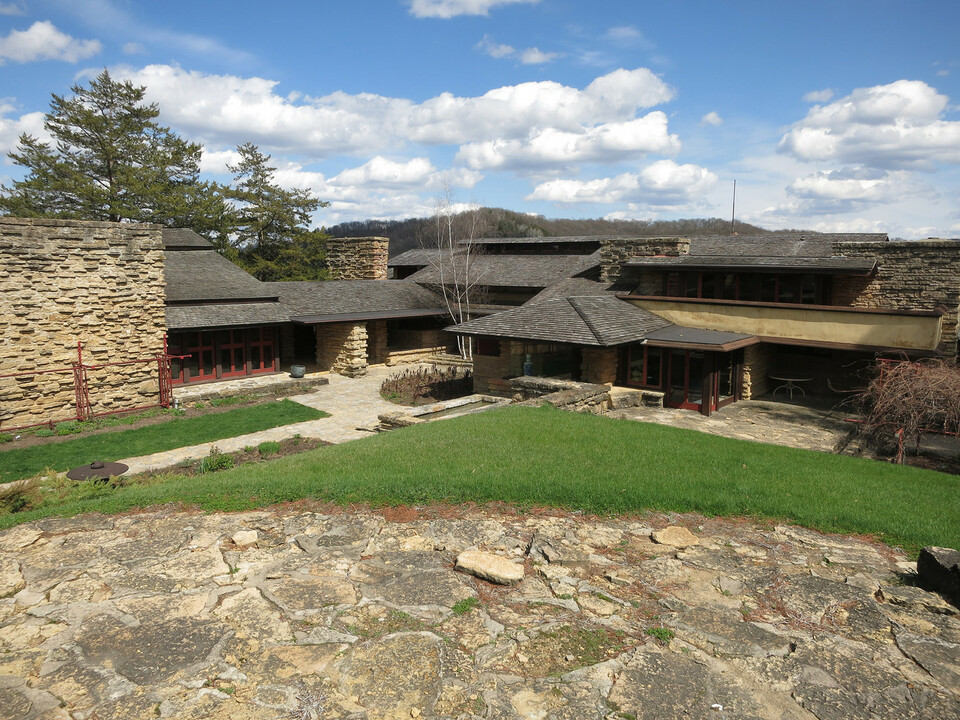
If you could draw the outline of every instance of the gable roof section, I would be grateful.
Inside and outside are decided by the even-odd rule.
[[[404,280],[342,280],[338,281],[308,281],[263,283],[266,288],[279,296],[281,302],[289,311],[292,320],[299,322],[318,322],[335,318],[343,320],[360,316],[369,318],[408,317],[419,315],[437,315],[446,313],[443,298],[412,282]]]
[[[690,256],[780,257],[791,257],[805,258],[834,256],[833,244],[839,242],[880,242],[889,240],[885,233],[772,233],[763,235],[703,236],[690,238]]]
[[[464,335],[488,336],[555,343],[600,347],[607,347],[639,341],[652,331],[670,326],[670,322],[657,315],[610,295],[587,295],[581,296],[552,298],[537,303],[531,302],[516,308],[447,328],[451,332]]]
[[[167,250],[164,254],[165,291],[167,303],[207,302],[221,300],[263,300],[276,299],[277,294],[241,268],[217,253],[210,247],[206,250]]]
[[[478,254],[471,259],[473,276],[479,284],[491,287],[511,287],[544,288],[560,280],[585,273],[599,266],[600,256],[597,252],[589,255],[490,255]],[[440,273],[436,266],[428,266],[409,276],[407,280],[425,284],[435,284],[440,282]]]
[[[213,245],[193,231],[185,228],[163,228],[162,235],[163,244],[165,249],[212,249]]]

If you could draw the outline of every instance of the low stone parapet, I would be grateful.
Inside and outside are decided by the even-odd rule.
[[[536,377],[524,376],[511,379],[510,384],[515,393],[514,397],[520,405],[537,406],[549,404],[560,409],[602,415],[610,408],[610,386]]]

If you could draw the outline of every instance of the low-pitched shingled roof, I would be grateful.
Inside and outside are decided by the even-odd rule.
[[[166,306],[165,311],[167,327],[172,330],[239,327],[274,324],[289,322],[290,318],[288,311],[278,302],[236,302],[234,303]]]
[[[608,294],[552,298],[535,303],[531,302],[516,308],[447,328],[447,330],[462,335],[489,336],[563,344],[570,344],[599,347],[608,347],[642,340],[647,333],[672,325],[668,320]]]
[[[216,253],[210,245],[208,250],[167,250],[164,254],[165,289],[167,302],[177,303],[203,301],[230,300],[275,299],[277,294],[231,261]]]
[[[445,312],[443,299],[436,294],[412,282],[405,280],[343,280],[339,281],[293,281],[263,283],[266,288],[279,296],[281,302],[290,312],[292,318],[339,316],[376,313],[386,318],[391,312],[404,313],[415,310],[432,311],[418,314],[441,314]]]
[[[471,259],[473,276],[479,284],[494,287],[521,287],[544,288],[560,280],[585,273],[599,266],[600,259],[599,252],[588,255],[488,255],[478,254]],[[440,274],[438,268],[428,265],[410,276],[406,280],[427,284],[440,283]]]

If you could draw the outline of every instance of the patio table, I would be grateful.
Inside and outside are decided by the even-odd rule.
[[[778,391],[783,390],[788,391],[792,401],[794,390],[799,391],[805,398],[805,392],[800,383],[810,382],[814,379],[809,377],[775,376],[769,375],[770,379],[779,381],[783,383],[773,390],[772,396],[775,396]]]

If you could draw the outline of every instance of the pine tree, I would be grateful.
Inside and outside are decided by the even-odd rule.
[[[43,125],[54,141],[51,145],[27,134],[21,136],[17,150],[8,154],[14,163],[28,169],[27,177],[0,189],[0,210],[19,216],[46,216],[92,220],[153,222],[170,226],[189,227],[208,237],[222,237],[231,212],[219,185],[199,181],[200,144],[187,142],[155,121],[160,114],[156,104],[144,104],[145,88],[113,79],[105,69],[86,87],[73,85],[71,98],[54,95]]]
[[[330,204],[314,197],[309,191],[284,189],[275,183],[276,168],[269,165],[270,156],[263,153],[251,142],[237,147],[240,158],[237,164],[227,167],[235,175],[234,186],[226,193],[235,203],[235,222],[233,227],[232,240],[238,252],[241,264],[261,280],[299,279],[322,279],[325,275],[322,262],[324,233],[308,230],[313,211]]]

